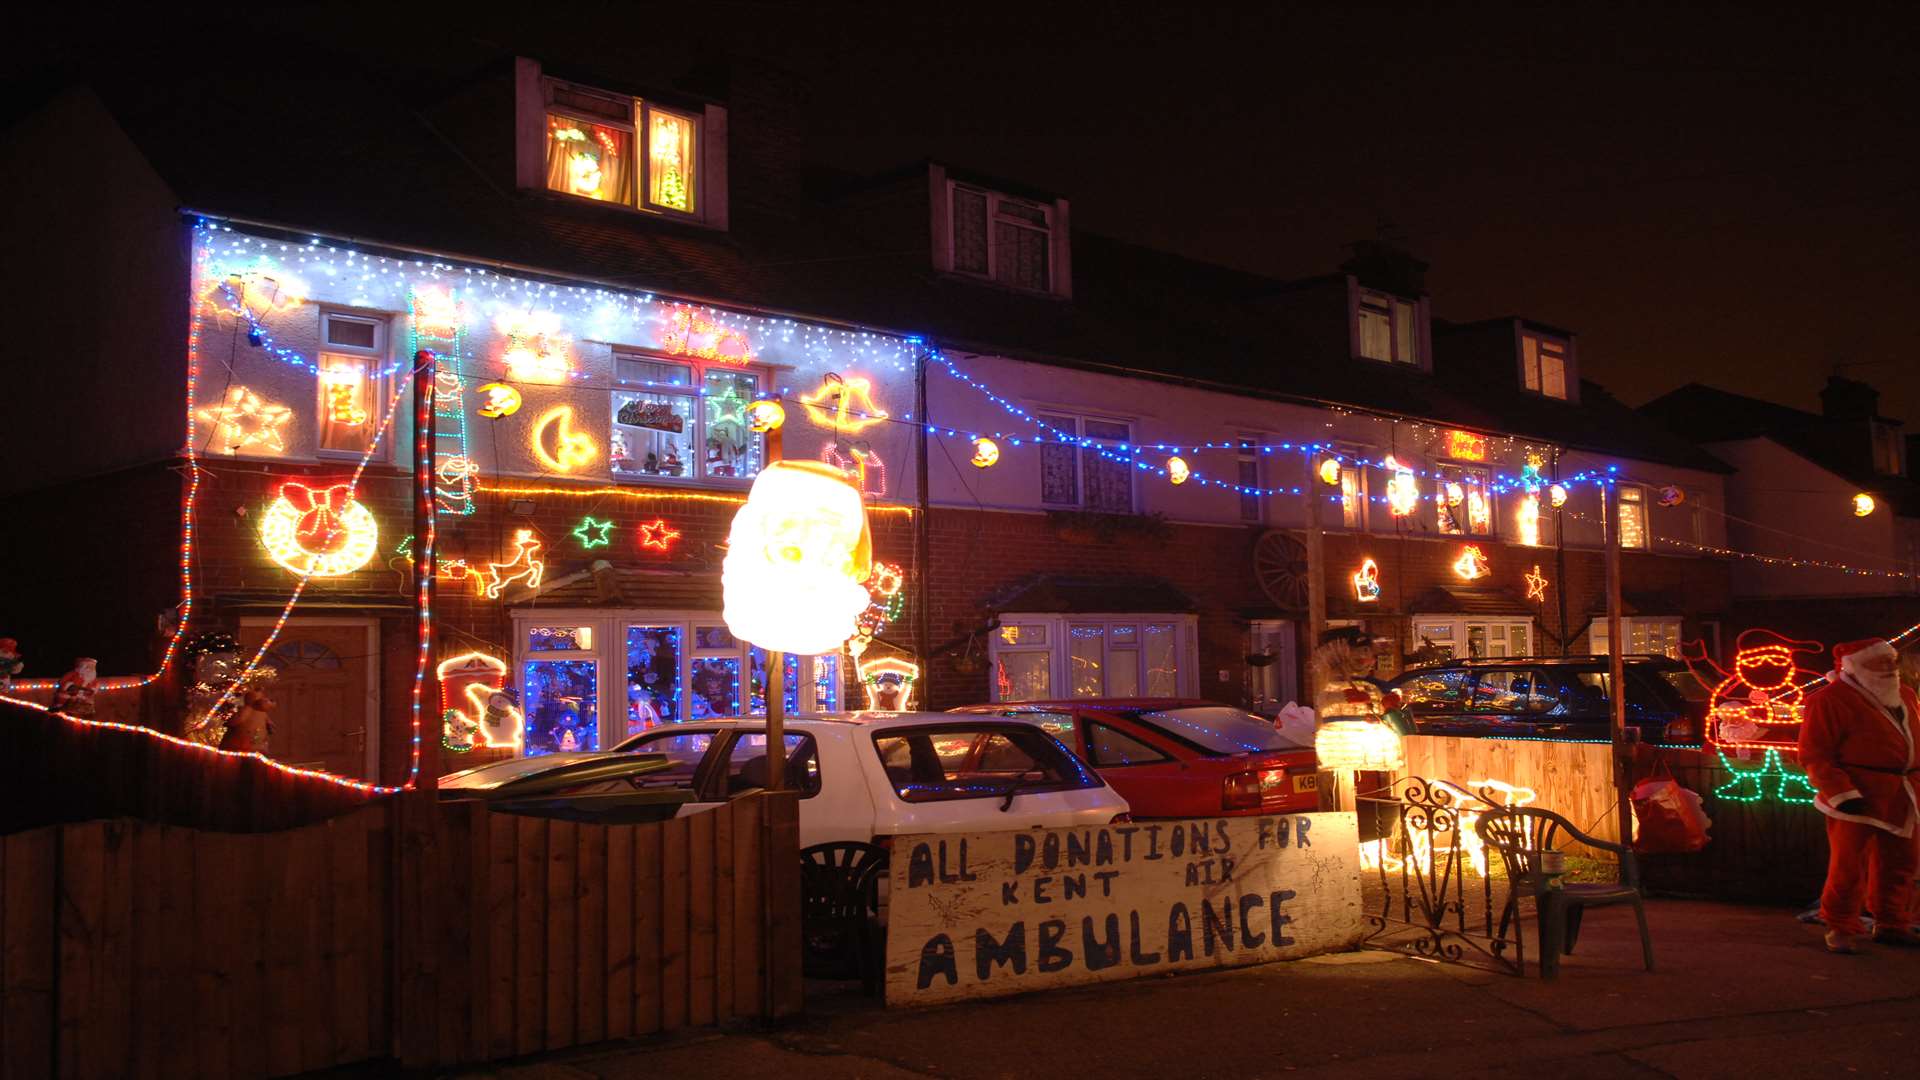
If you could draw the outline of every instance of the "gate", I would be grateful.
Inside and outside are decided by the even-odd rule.
[[[1433,960],[1483,967],[1518,975],[1525,971],[1518,896],[1509,887],[1498,853],[1485,850],[1473,828],[1479,816],[1506,804],[1491,786],[1475,794],[1448,782],[1408,777],[1356,799],[1360,830],[1360,861],[1367,932],[1364,944]]]

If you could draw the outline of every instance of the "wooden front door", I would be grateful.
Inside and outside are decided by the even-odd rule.
[[[368,747],[370,717],[374,716],[374,674],[377,669],[371,624],[312,624],[294,618],[284,628],[264,661],[278,672],[267,693],[278,705],[272,712],[271,757],[288,763],[356,778],[370,778]],[[243,626],[239,637],[244,650],[257,649],[270,627],[263,625]]]

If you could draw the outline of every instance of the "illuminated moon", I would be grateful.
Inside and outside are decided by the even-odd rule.
[[[970,463],[977,468],[986,469],[996,464],[1000,457],[1000,449],[998,445],[992,438],[980,437],[973,441],[973,455]]]
[[[572,472],[590,465],[597,458],[598,448],[594,441],[585,433],[574,430],[573,424],[574,414],[571,406],[559,405],[549,409],[537,419],[532,430],[530,442],[533,453],[543,465],[558,472]],[[550,429],[553,429],[552,450],[548,450]]]

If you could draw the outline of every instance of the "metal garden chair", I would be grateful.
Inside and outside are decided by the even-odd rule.
[[[1585,908],[1616,904],[1632,904],[1638,924],[1645,968],[1654,971],[1653,951],[1645,913],[1637,862],[1630,847],[1592,837],[1553,811],[1531,807],[1514,807],[1485,812],[1474,826],[1483,843],[1501,855],[1513,894],[1500,921],[1502,937],[1510,921],[1519,917],[1518,899],[1524,895],[1536,898],[1541,978],[1556,978],[1561,956],[1574,953]],[[1621,863],[1620,883],[1560,884],[1557,873],[1547,871],[1548,853],[1555,853],[1562,833],[1590,847],[1615,854]]]

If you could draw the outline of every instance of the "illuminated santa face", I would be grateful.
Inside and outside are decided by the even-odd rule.
[[[724,619],[734,635],[766,649],[811,655],[836,651],[854,632],[856,618],[872,600],[863,584],[871,572],[871,543],[861,494],[831,465],[812,461],[778,461],[765,468],[755,480],[748,499],[733,520],[723,567]]]

